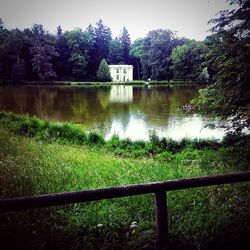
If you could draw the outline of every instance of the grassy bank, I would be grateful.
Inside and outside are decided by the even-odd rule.
[[[232,146],[236,147],[245,146],[249,143],[249,136],[225,137],[223,141],[219,142],[215,140],[201,139],[189,139],[185,138],[179,141],[172,140],[171,138],[159,138],[153,130],[149,135],[150,141],[132,141],[129,139],[121,139],[115,134],[110,140],[106,141],[102,135],[94,131],[86,132],[83,126],[71,123],[61,123],[49,122],[35,117],[31,117],[4,112],[0,112],[0,125],[4,128],[15,134],[34,138],[37,140],[49,142],[57,142],[65,144],[86,145],[97,147],[110,151],[117,155],[133,157],[156,156],[154,155],[169,157],[174,153],[179,152],[186,148],[193,149],[217,149],[221,147],[227,147]]]
[[[12,113],[0,112],[0,125],[11,132],[17,135],[21,135],[39,140],[50,142],[54,142],[56,141],[65,144],[88,145],[96,147],[98,146],[113,152],[118,155],[132,156],[136,157],[141,156],[150,156],[160,154],[169,154],[178,152],[186,148],[199,149],[206,148],[215,149],[224,146],[230,146],[237,140],[238,145],[241,145],[241,138],[225,138],[224,142],[219,142],[215,140],[189,139],[183,139],[180,141],[175,141],[169,138],[159,138],[156,133],[152,131],[149,136],[151,140],[147,142],[143,141],[132,141],[129,139],[121,139],[115,135],[109,140],[105,141],[103,136],[93,131],[87,133],[81,125],[69,123],[60,123],[50,122],[34,117],[16,115]]]
[[[144,85],[146,84],[155,85],[198,85],[196,84],[203,85],[208,83],[199,83],[192,81],[181,81],[169,80],[171,81],[163,80],[159,81],[155,80],[151,80],[150,82],[143,80],[133,80],[135,81],[119,82],[105,82],[85,81],[25,81],[17,83],[16,82],[8,81],[0,83],[0,85],[9,84],[15,84],[36,85],[57,85],[78,86],[102,86],[123,85]]]
[[[51,124],[34,118],[30,119],[9,114],[1,113],[0,122],[0,198],[57,192],[72,191],[164,180],[205,175],[218,174],[249,170],[249,148],[245,147],[229,148],[222,147],[197,149],[186,147],[173,153],[167,150],[145,157],[143,153],[138,159],[125,154],[119,157],[108,149],[109,142],[100,141],[95,139],[91,141],[96,136],[89,136],[81,127],[68,124]],[[51,208],[0,215],[0,249],[100,249],[137,249],[141,247],[151,247],[154,243],[154,223],[153,196],[149,195],[134,197]],[[248,235],[250,228],[250,207],[249,184],[236,184],[170,192],[168,196],[169,202],[171,241],[175,249],[244,249],[244,244],[249,245]],[[46,133],[41,129],[34,129],[34,124],[39,127],[46,128]],[[132,228],[131,223],[137,221],[137,227]],[[25,122],[33,124],[30,128]]]

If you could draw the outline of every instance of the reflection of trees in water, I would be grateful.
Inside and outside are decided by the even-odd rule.
[[[196,86],[175,86],[171,88],[172,90],[172,92],[170,96],[170,108],[169,112],[173,114],[176,114],[181,115],[178,111],[178,109],[182,107],[186,104],[190,102],[190,101],[198,96],[198,89],[200,89]]]
[[[135,88],[134,91],[134,101],[132,105],[131,104],[131,109],[135,111],[139,110],[143,113],[145,118],[144,118],[148,124],[159,126],[167,126],[169,118],[170,97],[171,93],[171,89],[167,87],[157,87],[157,89],[153,88],[149,88],[145,87],[146,88]]]
[[[0,87],[0,109],[10,111],[17,113],[26,113],[50,120],[59,121],[69,121],[83,124],[86,128],[91,129],[98,128],[104,133],[110,130],[113,118],[117,120],[121,123],[124,130],[126,130],[130,120],[131,113],[146,121],[151,126],[167,127],[170,115],[176,113],[177,108],[182,106],[192,99],[196,95],[197,91],[192,88],[188,87],[173,88],[169,87],[154,87],[150,88],[144,87],[120,86],[123,88],[113,88],[118,86],[112,86],[113,90],[109,87],[100,87],[96,88],[90,87],[82,87],[42,86],[29,86],[25,87],[21,86]],[[117,91],[118,97],[114,96]],[[133,102],[130,101],[132,97]]]

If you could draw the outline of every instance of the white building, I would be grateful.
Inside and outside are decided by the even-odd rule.
[[[131,65],[109,65],[110,72],[112,79],[112,81],[116,82],[120,82],[133,81],[133,66]]]

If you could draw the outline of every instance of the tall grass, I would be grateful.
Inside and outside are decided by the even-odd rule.
[[[16,135],[20,135],[28,137],[32,137],[38,140],[44,140],[42,141],[52,142],[56,141],[65,144],[71,144],[95,146],[101,145],[104,150],[111,151],[117,155],[136,157],[152,156],[166,152],[177,153],[187,148],[198,149],[206,148],[207,149],[217,149],[222,146],[229,146],[236,145],[241,146],[245,144],[247,137],[241,138],[234,138],[232,137],[225,139],[222,143],[215,140],[189,139],[185,138],[180,141],[175,141],[170,138],[159,138],[156,133],[152,131],[149,136],[150,138],[149,142],[141,141],[132,141],[129,139],[121,139],[115,134],[110,140],[106,141],[102,135],[94,131],[86,132],[84,128],[80,125],[69,123],[58,123],[48,122],[35,117],[22,116],[16,115],[12,113],[0,112],[0,125]]]
[[[243,148],[194,149],[187,148],[178,152],[164,151],[150,158],[141,156],[137,159],[115,156],[112,152],[99,148],[90,147],[85,141],[78,144],[76,139],[71,143],[61,143],[64,133],[58,128],[52,130],[50,138],[39,140],[31,134],[25,129],[21,130],[17,121],[16,130],[10,125],[11,133],[0,127],[0,194],[1,198],[57,192],[72,191],[164,180],[214,174],[221,174],[236,171],[244,171],[249,169],[249,149]],[[155,232],[154,223],[153,196],[148,194],[142,196],[116,199],[51,208],[39,209],[15,213],[10,213],[0,216],[0,249],[137,249],[143,247],[148,248],[154,245],[154,236]],[[238,249],[243,249],[243,243],[250,243],[246,235],[250,229],[250,209],[249,184],[228,185],[169,192],[168,199],[171,240],[176,249],[227,249],[237,244]],[[107,143],[111,148],[114,143],[122,144],[118,148],[131,146],[131,142],[127,140],[121,141],[114,137],[112,142]],[[144,142],[137,142],[133,146],[139,150],[148,144]],[[39,126],[51,126],[44,122],[38,120]],[[130,227],[135,220],[137,227]],[[11,116],[15,125],[16,117]],[[96,143],[96,137],[92,136],[94,143]],[[17,135],[17,131],[24,131]],[[73,135],[77,138],[74,130]]]

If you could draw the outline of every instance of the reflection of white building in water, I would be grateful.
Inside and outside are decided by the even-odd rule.
[[[112,79],[112,81],[116,82],[120,82],[133,81],[133,66],[131,65],[109,65],[110,72]]]
[[[133,101],[133,86],[127,86],[121,85],[119,86],[112,86],[111,89],[109,100],[112,103],[128,103]]]

